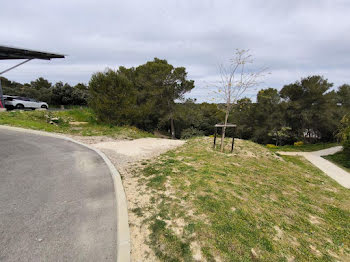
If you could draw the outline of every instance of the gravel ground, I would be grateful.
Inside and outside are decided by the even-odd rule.
[[[100,150],[106,154],[116,166],[118,170],[132,163],[134,163],[143,159],[149,159],[155,156],[159,155],[179,146],[184,144],[186,142],[183,140],[177,140],[158,138],[144,138],[132,140],[119,140],[108,137],[102,136],[94,136],[90,137],[82,136],[69,136],[74,139],[83,143],[88,144]]]

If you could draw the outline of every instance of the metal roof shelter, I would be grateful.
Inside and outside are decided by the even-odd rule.
[[[7,60],[24,59],[26,60],[22,62],[5,70],[0,72],[0,76],[5,73],[17,67],[34,59],[49,60],[56,58],[65,58],[65,55],[46,52],[20,48],[11,47],[7,46],[0,46],[0,60]],[[1,78],[0,81],[0,108],[4,108],[4,104],[3,95],[1,84]]]

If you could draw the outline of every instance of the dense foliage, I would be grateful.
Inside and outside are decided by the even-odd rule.
[[[119,125],[126,125],[135,124],[138,118],[139,112],[136,108],[136,98],[135,89],[131,82],[123,75],[111,70],[109,70],[104,73],[97,73],[92,76],[89,86],[90,97],[89,106],[94,110],[99,121],[105,122],[110,124]]]
[[[249,138],[260,143],[290,144],[296,141],[312,142],[323,141],[335,141],[340,121],[347,111],[349,113],[349,108],[346,102],[350,100],[350,86],[346,85],[339,87],[337,91],[329,89],[334,85],[320,76],[311,76],[291,84],[284,86],[279,92],[272,88],[260,90],[257,96],[257,103],[252,103],[248,100],[243,101],[246,106],[237,105],[234,116],[231,121],[236,123],[243,129],[249,132],[243,132],[242,137]],[[242,114],[245,116],[243,119]]]
[[[53,85],[45,79],[41,77],[36,80],[29,83],[22,84],[17,82],[11,81],[3,77],[0,77],[4,95],[10,95],[27,97],[46,102],[51,105],[87,105],[88,93],[88,87],[85,85],[80,83],[74,86],[72,86],[66,83],[59,82]]]
[[[90,95],[89,106],[97,112],[98,119],[113,124],[131,124],[148,131],[151,131],[161,127],[169,127],[174,138],[176,134],[175,130],[176,100],[183,101],[184,94],[189,91],[194,87],[194,82],[187,79],[187,73],[184,67],[174,67],[165,60],[155,59],[137,67],[128,68],[120,67],[117,71],[109,70],[103,73],[98,73],[93,75],[89,85]]]
[[[350,111],[349,103],[350,99],[350,85],[342,85],[336,90],[330,90],[333,84],[329,82],[321,76],[311,76],[291,84],[284,86],[280,91],[272,88],[263,89],[258,92],[255,103],[246,98],[239,101],[233,108],[228,122],[237,124],[236,135],[241,138],[248,139],[264,144],[272,143],[277,145],[292,144],[297,141],[303,141],[307,143],[336,141],[340,126],[340,122],[346,113]],[[178,128],[187,129],[192,127],[204,132],[206,135],[213,134],[214,130],[214,124],[222,121],[223,117],[223,113],[218,109],[216,105],[204,103],[200,104],[196,104],[191,99],[185,102],[187,103],[178,104],[177,116]]]
[[[37,99],[55,105],[86,105],[88,100],[90,108],[95,111],[98,121],[112,125],[132,125],[147,131],[159,130],[179,138],[214,134],[214,124],[224,121],[224,113],[217,104],[199,103],[192,99],[184,100],[184,94],[194,88],[194,82],[187,79],[187,73],[184,67],[174,67],[165,60],[155,59],[137,67],[128,68],[120,67],[117,71],[107,70],[93,75],[88,86],[81,84],[74,86],[60,82],[53,85],[42,77],[28,84],[21,84],[2,78],[2,83],[4,94],[25,96]],[[233,106],[228,122],[237,124],[235,135],[240,138],[247,139],[263,144],[285,145],[300,141],[307,143],[336,141],[341,139],[346,149],[350,147],[349,117],[350,113],[350,85],[345,84],[335,89],[331,89],[334,85],[320,76],[310,76],[285,86],[279,91],[273,88],[262,89],[258,93],[255,102],[247,98],[241,99]],[[233,130],[227,130],[227,136],[233,136]]]
[[[349,160],[350,158],[350,114],[344,116],[341,122],[341,129],[339,134],[343,144],[344,150],[344,151],[348,156]]]

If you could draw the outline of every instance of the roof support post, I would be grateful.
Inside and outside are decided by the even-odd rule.
[[[21,65],[26,63],[32,60],[34,58],[29,58],[31,59],[28,59],[20,63],[5,70],[1,72],[0,71],[0,76],[5,73],[11,70],[16,68]],[[1,83],[1,78],[0,80],[0,108],[5,108],[5,103],[4,101],[2,88]]]
[[[5,70],[1,72],[0,71],[0,75],[1,75],[13,69],[18,67],[19,66],[28,62],[32,60],[34,58],[29,58],[31,59],[28,59],[20,63]]]
[[[2,87],[1,82],[1,77],[0,79],[0,108],[5,108],[4,100],[3,95]]]

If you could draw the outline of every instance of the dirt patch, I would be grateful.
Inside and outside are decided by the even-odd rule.
[[[191,245],[191,249],[193,253],[193,257],[194,261],[200,261],[202,262],[207,261],[203,258],[201,250],[201,246],[197,243],[199,242],[192,242]]]
[[[276,234],[274,238],[272,239],[276,240],[274,241],[281,240],[283,236],[283,232],[277,225],[273,227],[275,228],[274,229],[276,230]]]
[[[125,191],[127,196],[129,216],[129,220],[131,243],[131,261],[158,261],[153,251],[147,243],[149,240],[150,231],[144,221],[146,219],[151,215],[147,210],[147,207],[150,203],[150,196],[147,191],[145,187],[139,184],[137,177],[133,176],[128,168],[124,168],[124,169],[120,171],[123,177],[123,182]],[[136,211],[140,210],[140,212]]]
[[[76,121],[72,121],[68,123],[71,125],[77,126],[82,125],[86,125],[89,123],[87,122],[80,122]]]
[[[83,143],[86,144],[90,145],[102,142],[114,142],[117,140],[107,136],[85,136],[69,135],[65,135],[72,138],[74,138],[73,139]]]
[[[321,257],[322,255],[322,253],[318,250],[317,249],[315,246],[311,245],[309,246],[311,250],[317,257]]]
[[[311,224],[317,224],[315,225],[320,224],[321,224],[322,220],[322,219],[316,216],[310,215],[309,216],[309,220]]]
[[[81,136],[70,136],[74,139],[90,145],[104,152],[121,174],[124,188],[128,203],[128,208],[131,243],[131,261],[159,261],[152,250],[148,245],[150,232],[145,221],[152,214],[147,210],[151,203],[151,193],[147,190],[146,186],[139,183],[139,179],[134,172],[135,168],[141,168],[142,160],[151,159],[159,155],[184,144],[184,140],[176,140],[156,138],[146,138],[131,140],[119,140],[104,136],[85,137]],[[184,221],[172,221],[179,229],[183,227]],[[196,245],[193,246],[199,259],[201,256]]]
[[[121,140],[113,142],[110,141],[93,144],[93,146],[99,149],[106,150],[112,150],[117,153],[120,154],[131,157],[134,159],[150,158],[160,154],[185,143],[186,142],[181,140],[177,140],[154,138],[144,138],[140,139],[137,139],[129,141]]]

